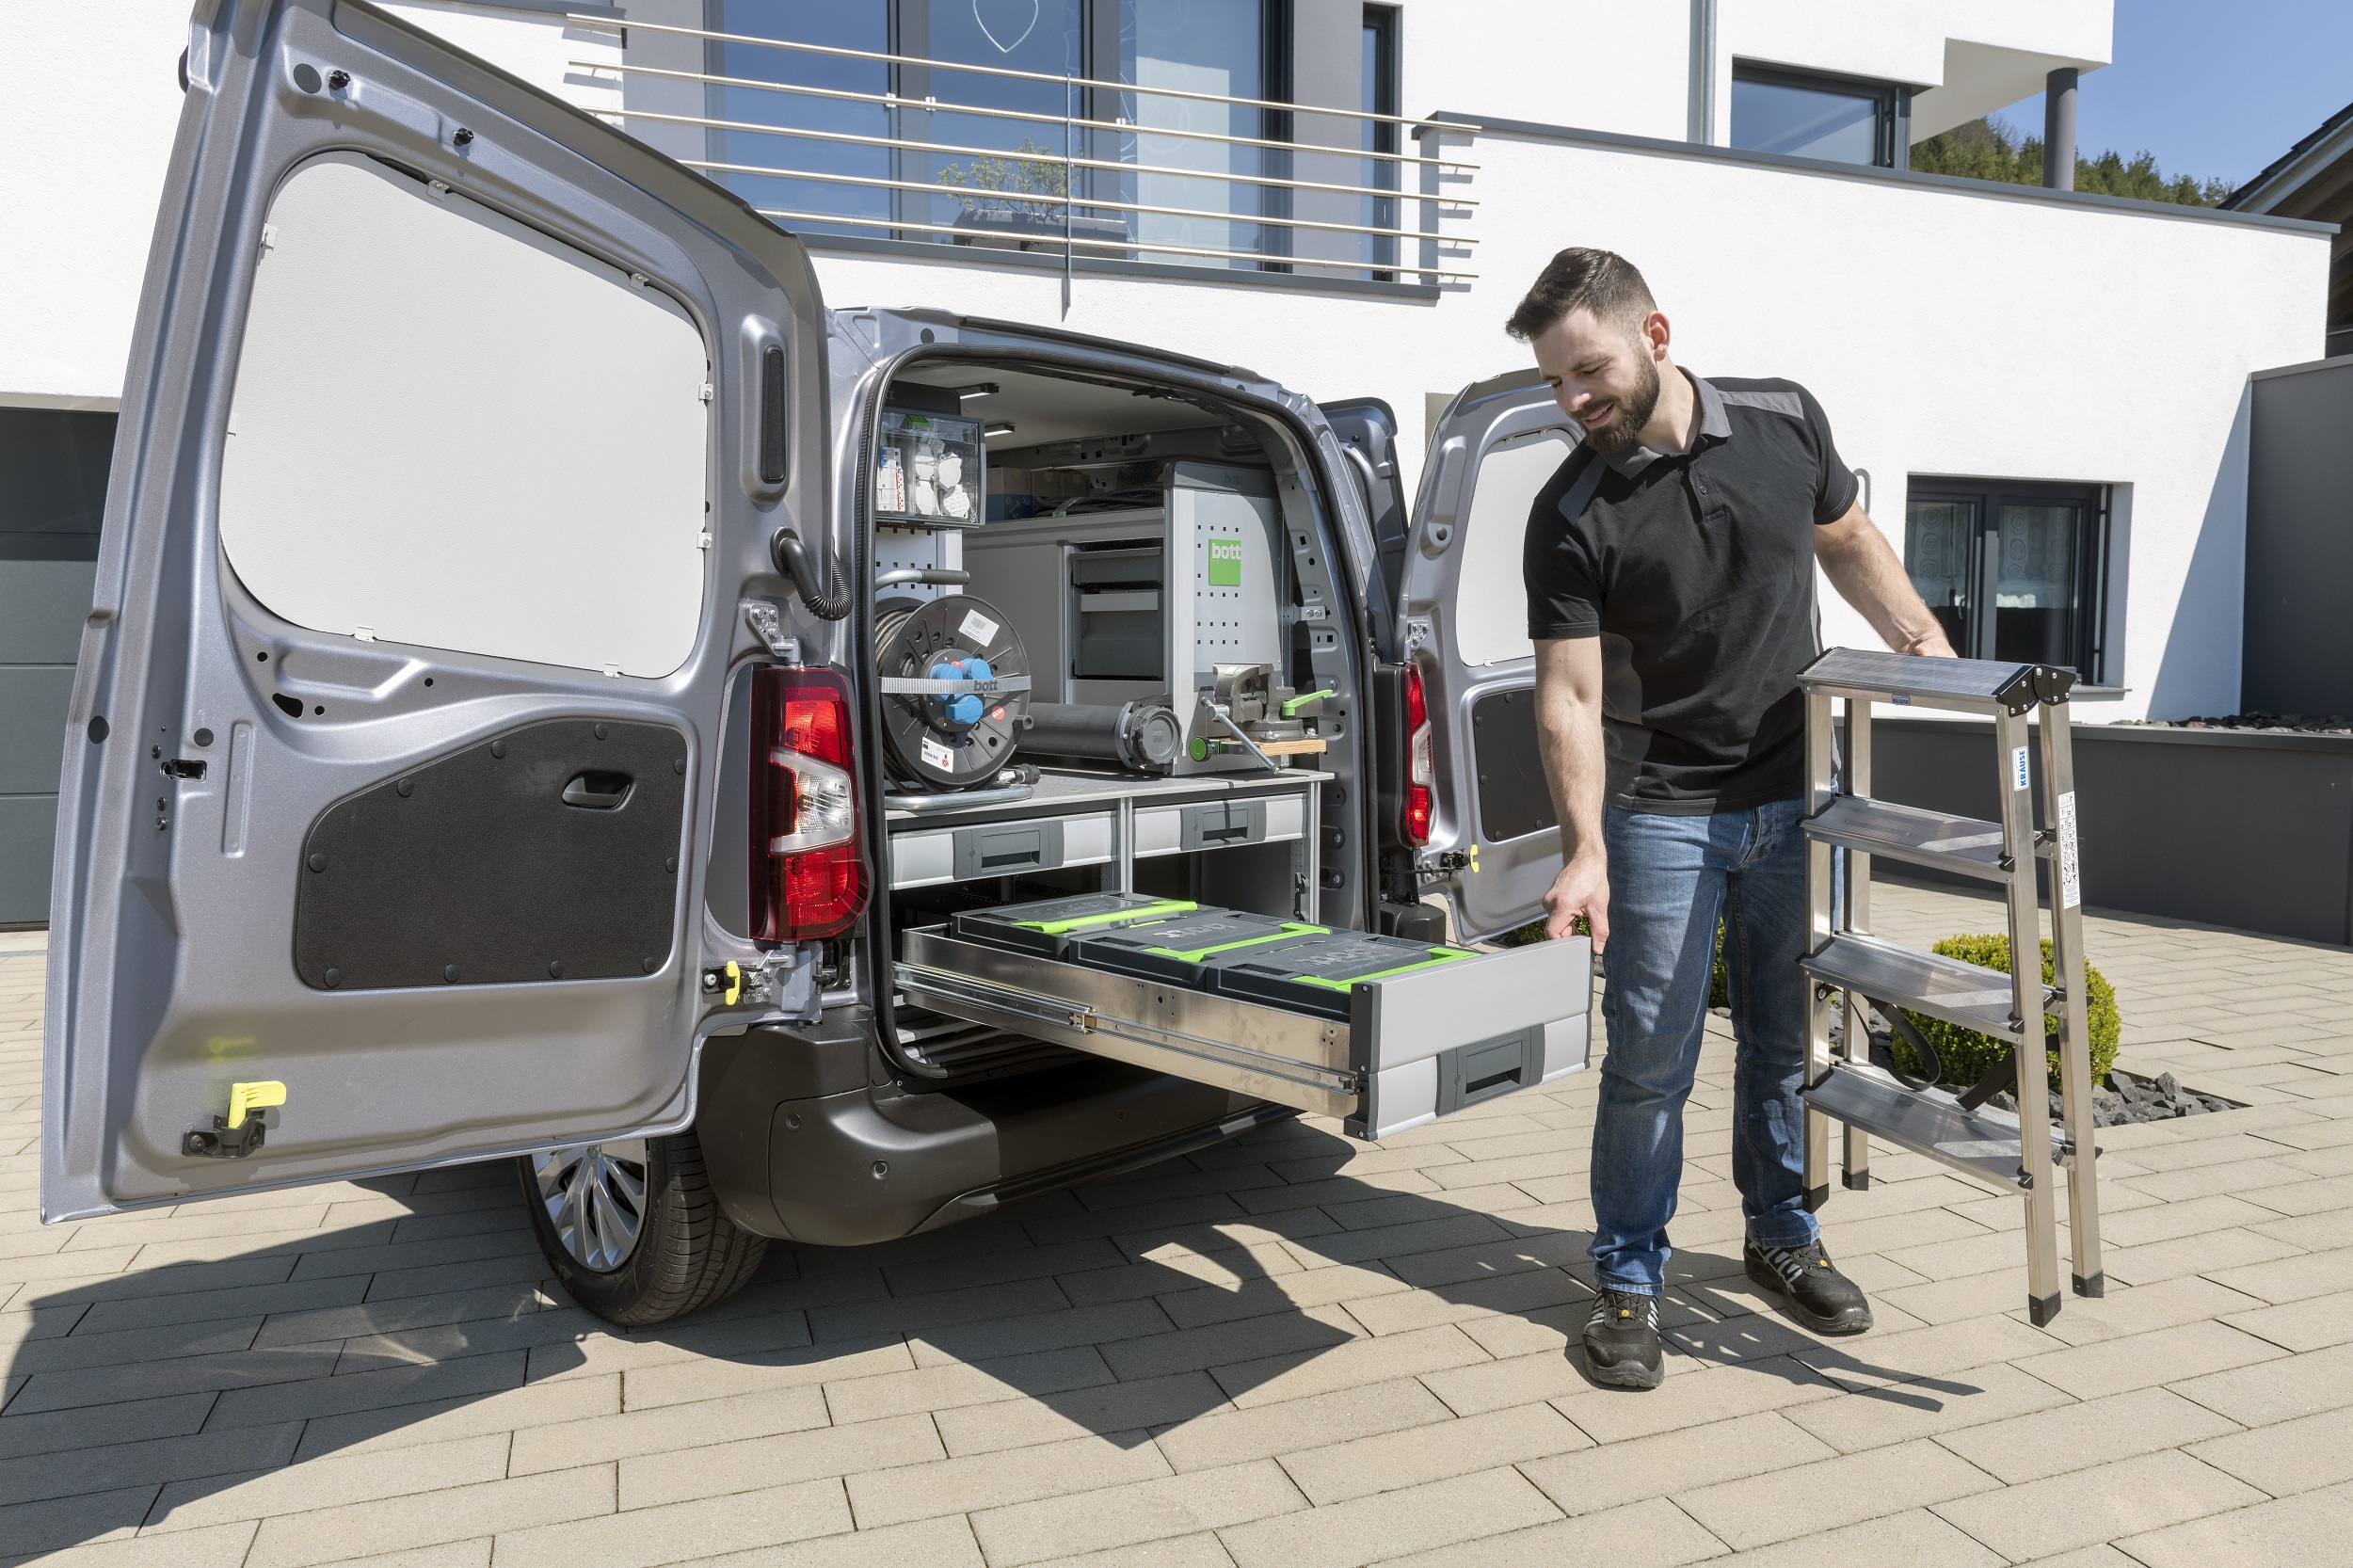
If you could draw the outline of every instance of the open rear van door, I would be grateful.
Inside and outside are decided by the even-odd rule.
[[[1415,848],[1422,888],[1445,898],[1463,939],[1492,936],[1535,919],[1561,861],[1558,822],[1539,756],[1533,698],[1534,672],[1522,575],[1523,540],[1532,500],[1576,446],[1577,434],[1532,367],[1469,386],[1448,407],[1435,426],[1402,557],[1399,616],[1407,681],[1419,680],[1431,778],[1425,845]]]
[[[199,7],[184,67],[188,90],[134,337],[94,592],[70,704],[50,942],[41,1175],[45,1219],[667,1129],[689,1122],[707,941],[701,911],[723,689],[751,639],[737,603],[779,523],[822,531],[825,429],[819,297],[804,249],[724,192],[593,119],[368,6],[337,0],[222,0]]]

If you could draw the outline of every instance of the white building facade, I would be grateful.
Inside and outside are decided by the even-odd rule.
[[[1410,494],[1437,413],[1460,388],[1528,364],[1500,324],[1547,257],[1570,244],[1616,248],[1641,266],[1673,324],[1677,360],[1700,375],[1791,376],[1812,388],[1913,578],[1975,651],[2070,663],[2110,699],[2085,718],[2229,712],[2239,703],[2249,373],[2320,356],[2330,232],[2313,224],[1909,174],[1908,143],[2036,93],[2054,69],[2094,72],[2109,56],[2111,0],[418,0],[384,8],[696,165],[809,240],[829,305],[920,305],[1138,342],[1253,370],[1324,401],[1379,397],[1395,410]],[[0,925],[42,920],[58,728],[95,547],[94,498],[181,97],[174,64],[189,37],[185,0],[109,0],[108,5],[23,6],[0,112],[0,192],[19,233],[0,307]],[[1473,544],[1499,660],[1522,656],[1515,521]],[[1825,637],[1868,645],[1861,620],[1825,595]]]

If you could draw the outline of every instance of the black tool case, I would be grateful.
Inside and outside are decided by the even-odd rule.
[[[1207,967],[1218,958],[1305,934],[1328,935],[1324,927],[1204,905],[1191,911],[1090,932],[1070,941],[1064,956],[1096,968],[1207,989]]]
[[[1161,899],[1131,893],[1097,892],[956,913],[951,922],[955,935],[968,940],[1060,958],[1074,939],[1139,920],[1184,915],[1199,910],[1191,901]]]

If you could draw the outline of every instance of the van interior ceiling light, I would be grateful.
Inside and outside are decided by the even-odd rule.
[[[763,667],[755,672],[753,690],[753,787],[750,792],[751,934],[759,940],[795,941],[837,936],[851,928],[864,909],[867,888],[859,835],[850,691],[842,677],[826,668]]]
[[[949,594],[922,601],[886,601],[876,608],[874,664],[883,699],[881,727],[892,776],[928,790],[953,790],[993,780],[1012,760],[1021,731],[1027,728],[1031,673],[1022,642],[995,605],[967,594]]]
[[[1433,815],[1434,789],[1433,742],[1421,670],[1417,664],[1408,664],[1405,676],[1405,703],[1408,755],[1401,830],[1406,844],[1418,847],[1429,842]]]

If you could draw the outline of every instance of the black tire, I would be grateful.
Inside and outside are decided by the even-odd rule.
[[[763,1259],[769,1239],[737,1227],[724,1213],[710,1184],[697,1139],[692,1130],[647,1141],[646,1211],[636,1247],[611,1272],[593,1271],[572,1256],[561,1240],[540,1198],[531,1156],[517,1160],[518,1175],[535,1234],[562,1288],[582,1306],[604,1320],[630,1328],[662,1323],[726,1299],[748,1283]]]

